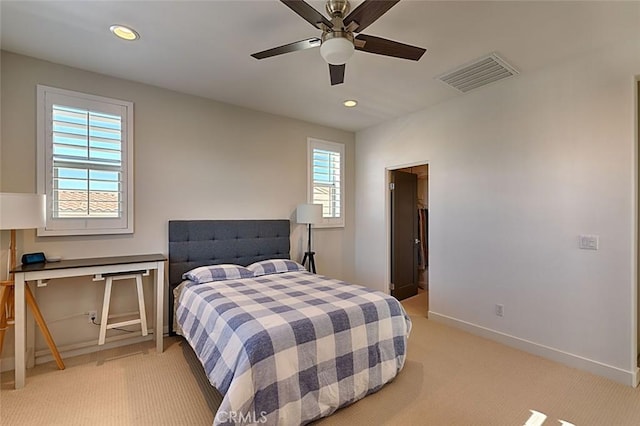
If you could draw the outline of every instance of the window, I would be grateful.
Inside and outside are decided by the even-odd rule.
[[[344,227],[344,145],[310,138],[308,142],[308,165],[309,181],[308,198],[310,203],[323,205],[322,213],[323,222],[316,227]]]
[[[38,230],[38,236],[133,233],[133,103],[38,85],[37,92],[38,150],[38,192],[47,195],[46,227]]]

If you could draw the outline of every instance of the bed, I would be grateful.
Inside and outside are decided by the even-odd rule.
[[[174,307],[177,329],[189,344],[201,363],[210,382],[223,396],[213,424],[261,424],[284,425],[305,424],[323,417],[378,390],[396,376],[404,365],[411,322],[398,301],[388,295],[307,272],[301,265],[289,259],[290,243],[290,224],[288,220],[243,220],[231,221],[209,220],[169,221],[169,302]],[[170,324],[174,323],[174,312],[170,309]]]

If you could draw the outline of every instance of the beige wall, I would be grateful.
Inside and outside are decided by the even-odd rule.
[[[523,71],[519,76],[468,93],[436,106],[357,133],[356,152],[356,185],[371,190],[357,193],[357,206],[369,214],[359,215],[356,225],[356,271],[358,279],[382,290],[388,286],[388,200],[385,189],[386,169],[422,162],[429,164],[429,316],[544,356],[630,384],[637,377],[637,298],[636,263],[637,125],[635,77],[640,74],[640,36],[629,41],[584,53],[538,71]],[[578,249],[578,236],[585,234],[600,235],[600,247],[598,251]],[[504,317],[495,315],[495,304],[504,305]]]
[[[297,204],[306,201],[307,136],[346,144],[346,226],[342,229],[314,230],[314,245],[317,252],[317,265],[320,273],[346,280],[353,280],[354,196],[354,134],[330,128],[228,105],[155,87],[84,71],[2,51],[1,70],[1,114],[0,189],[4,192],[36,192],[36,83],[98,95],[133,101],[135,118],[135,232],[132,236],[36,237],[34,231],[18,232],[18,252],[43,251],[47,254],[71,258],[147,253],[167,253],[167,220],[172,219],[234,219],[291,218]],[[64,346],[97,338],[98,327],[89,324],[82,313],[100,306],[104,286],[83,278],[56,282],[37,291],[38,301],[58,346]],[[305,225],[293,225],[292,230],[292,258],[300,260],[306,240]],[[112,312],[135,310],[135,297],[121,293],[115,295]],[[6,272],[8,233],[2,231],[2,277]],[[4,356],[12,356],[13,334],[9,334]],[[38,332],[35,345],[38,349],[46,347]],[[151,301],[150,290],[146,298]]]

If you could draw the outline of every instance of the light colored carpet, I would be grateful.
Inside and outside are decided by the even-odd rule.
[[[426,319],[426,292],[402,302],[414,321],[406,366],[397,378],[378,392],[316,423],[322,425],[459,425],[516,426],[525,424],[534,409],[549,416],[543,425],[558,425],[561,420],[580,426],[619,425],[640,425],[640,391],[593,375],[560,365]],[[65,360],[68,369],[59,372],[52,361],[27,371],[27,387],[14,391],[12,371],[1,376],[0,407],[0,425],[211,425],[219,399],[206,382],[190,351],[176,338],[165,338],[165,353],[157,355],[152,341]]]
[[[53,362],[40,365],[27,371],[27,385],[23,389],[13,390],[13,371],[3,373],[0,394],[0,425],[9,425],[211,425],[214,415],[208,404],[207,397],[198,382],[198,375],[192,374],[187,357],[191,352],[183,353],[182,342],[174,338],[165,338],[165,353],[158,356],[152,341],[65,359],[66,370],[58,370]]]

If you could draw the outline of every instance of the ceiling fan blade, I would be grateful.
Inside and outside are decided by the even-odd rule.
[[[327,27],[332,28],[333,26],[332,22],[319,12],[303,0],[281,0],[282,4],[283,3],[300,16],[308,22],[317,28],[322,29],[322,24],[326,25]]]
[[[262,59],[283,54],[296,51],[317,47],[321,45],[321,39],[314,37],[274,48],[252,54],[251,56],[257,59]]]
[[[345,72],[346,64],[338,65],[333,65],[329,64],[330,77],[332,86],[335,85],[342,84],[344,81],[344,76]]]
[[[356,41],[364,41],[365,43],[363,47],[360,43],[354,43],[356,50],[387,56],[411,60],[418,61],[426,51],[426,49],[401,43],[378,37],[363,34],[359,34],[356,38]]]
[[[377,20],[400,0],[365,0],[343,20],[345,27],[347,27],[351,22],[355,21],[359,26],[353,31],[360,32]]]

